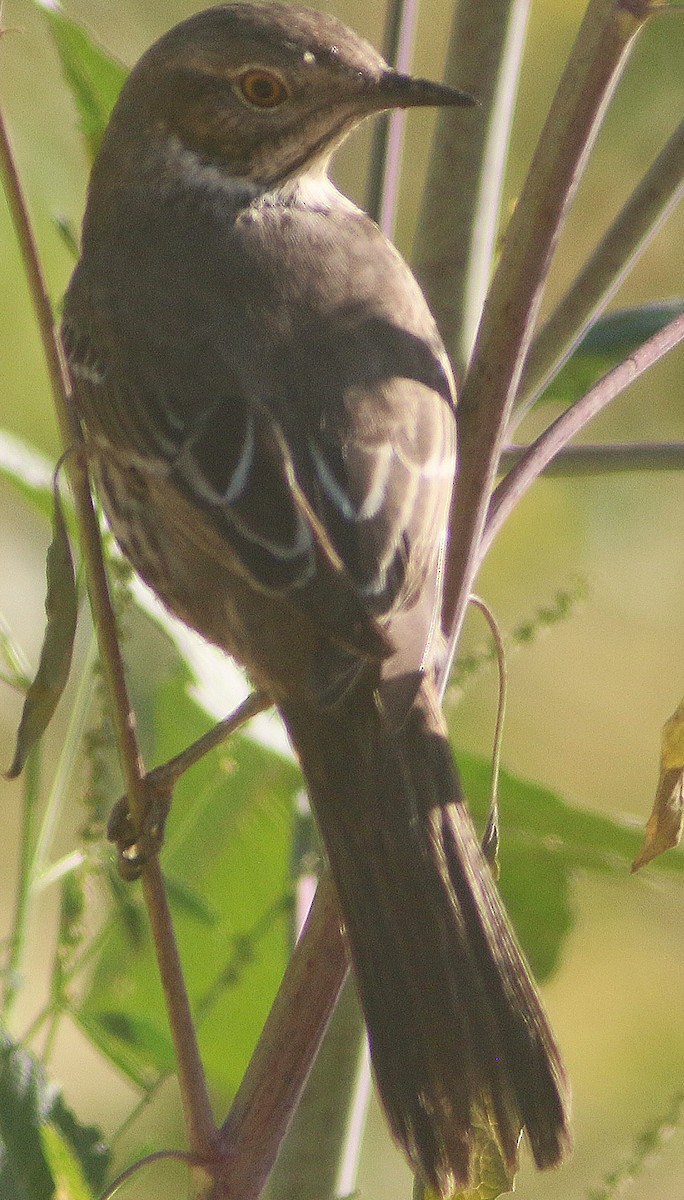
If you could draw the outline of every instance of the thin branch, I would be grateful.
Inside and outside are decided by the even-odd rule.
[[[572,353],[589,327],[610,301],[664,222],[684,195],[684,121],[682,121],[637,187],[558,306],[534,339],[526,362],[514,419],[517,424]]]
[[[599,413],[633,382],[684,339],[684,314],[681,314],[649,339],[626,360],[607,374],[587,394],[568,409],[540,435],[538,439],[529,447],[521,460],[500,483],[493,494],[487,518],[486,528],[480,545],[479,562],[483,559],[506,519],[555,455]]]
[[[233,938],[233,945],[225,962],[219,966],[215,978],[201,997],[196,1001],[195,1010],[197,1027],[201,1028],[225,994],[240,978],[245,968],[244,951],[246,947],[251,958],[257,955],[259,942],[272,930],[275,922],[282,914],[291,910],[291,895],[286,892],[269,905],[246,932]],[[159,1091],[175,1072],[172,1066],[158,1072],[153,1081],[145,1089],[139,1100],[109,1137],[110,1148],[114,1149],[157,1095]]]
[[[117,1176],[101,1195],[99,1200],[112,1200],[117,1191],[147,1166],[162,1161],[178,1161],[189,1167],[201,1165],[201,1161],[196,1155],[174,1149],[167,1149],[150,1153],[143,1158],[135,1162]]]
[[[329,1200],[355,1192],[371,1080],[365,1023],[360,1008],[353,979],[348,975],[293,1120],[268,1182],[268,1200]]]
[[[412,261],[459,375],[463,374],[472,350],[492,272],[500,214],[501,193],[528,19],[529,0],[481,0],[477,3],[456,4],[448,48],[445,81],[473,94],[479,102],[476,110],[443,109],[438,111],[434,141],[418,225]]]
[[[147,786],[160,793],[170,793],[184,773],[254,717],[272,705],[272,701],[266,694],[255,691],[244,700],[233,713],[214,725],[209,731],[167,762],[151,770],[146,777]]]
[[[65,449],[73,448],[80,452],[68,454],[67,466],[81,535],[81,546],[86,565],[89,592],[103,668],[112,701],[112,713],[126,789],[134,821],[142,829],[147,804],[141,758],[137,744],[134,715],[130,704],[102,553],[99,528],[91,496],[83,438],[71,395],[70,385],[57,333],[40,259],[8,135],[0,109],[0,169],[41,338],[55,408]],[[152,858],[143,870],[143,889],[148,909],[178,1064],[179,1079],[191,1150],[204,1155],[212,1148],[215,1132],[207,1090],[158,861]]]
[[[609,100],[634,37],[651,10],[631,0],[591,0],[587,10],[542,133],[526,183],[508,229],[504,249],[489,294],[461,404],[460,429],[461,462],[450,521],[451,555],[447,570],[444,616],[449,635],[449,654],[442,680],[445,686],[448,669],[459,635],[480,556],[479,546],[504,437],[552,257],[566,215]]]
[[[213,1200],[257,1200],[265,1184],[305,1084],[348,970],[346,946],[341,932],[337,894],[328,873],[321,878],[302,936],[296,946],[258,1044],[231,1110],[219,1134],[221,1167],[212,1194]]]
[[[618,444],[584,444],[574,447],[567,446],[561,449],[541,472],[546,477],[569,477],[618,473],[649,472],[667,472],[684,470],[684,442],[644,443]],[[500,467],[507,472],[522,461],[530,448],[524,445],[509,445],[503,451],[500,461]]]
[[[630,1152],[613,1168],[604,1177],[600,1184],[589,1188],[586,1193],[587,1200],[618,1200],[628,1193],[629,1185],[633,1185],[646,1168],[657,1161],[675,1132],[681,1133],[684,1116],[684,1093],[680,1090],[672,1096],[668,1110],[658,1118],[650,1123],[636,1135]]]
[[[499,862],[498,858],[500,827],[499,822],[499,784],[504,727],[508,692],[508,672],[504,640],[493,612],[483,599],[475,594],[471,594],[471,603],[481,611],[487,621],[494,644],[498,668],[498,696],[497,711],[493,741],[491,766],[489,810],[486,828],[482,840],[482,848],[483,854],[496,878],[499,879]]]

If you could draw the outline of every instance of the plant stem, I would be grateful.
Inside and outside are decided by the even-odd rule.
[[[634,37],[650,12],[649,7],[606,0],[591,0],[554,99],[524,188],[507,232],[504,248],[487,300],[461,404],[460,423],[461,464],[451,515],[451,555],[447,570],[444,612],[450,650],[441,682],[445,685],[481,554],[479,548],[504,437],[554,249],[600,123]]]
[[[497,880],[499,876],[499,862],[498,857],[500,829],[499,824],[499,781],[501,765],[501,757],[508,690],[508,672],[505,647],[502,635],[493,612],[482,598],[473,593],[470,602],[481,611],[489,627],[495,650],[498,668],[498,695],[497,710],[493,740],[491,765],[489,810],[486,828],[482,840],[482,851]]]
[[[559,452],[582,428],[643,373],[684,339],[684,314],[681,314],[649,339],[626,360],[607,374],[583,397],[568,409],[540,435],[526,451],[523,457],[501,482],[493,494],[478,557],[481,562],[505,521],[540,474]]]
[[[305,928],[292,956],[258,1044],[229,1114],[219,1133],[222,1168],[211,1195],[213,1200],[256,1200],[261,1194],[293,1115],[348,970],[348,959],[340,927],[338,901],[332,880],[327,872],[321,879]]]
[[[148,786],[162,792],[170,792],[184,773],[203,758],[208,753],[234,733],[255,716],[272,705],[270,698],[263,693],[256,691],[249,694],[233,713],[217,723],[207,732],[169,761],[155,768],[148,773],[146,780]]]
[[[112,702],[112,715],[131,814],[138,829],[143,827],[147,802],[142,763],[135,732],[135,720],[129,699],[102,553],[99,528],[91,496],[83,437],[71,396],[71,390],[26,203],[16,167],[6,127],[0,109],[0,169],[40,333],[53,399],[65,449],[75,451],[68,455],[67,464],[79,527],[91,602],[104,674]],[[215,1130],[186,991],[158,861],[152,858],[144,867],[142,880],[178,1063],[179,1081],[191,1149],[204,1157],[213,1145]]]
[[[291,1126],[268,1183],[267,1200],[332,1200],[355,1190],[365,1116],[370,1085],[370,1066],[367,1053],[366,1029],[352,978],[348,975],[308,1080]]]
[[[534,339],[526,362],[514,419],[517,425],[578,345],[588,328],[612,298],[664,222],[684,195],[684,121],[682,121],[637,187],[558,306]]]
[[[12,929],[9,938],[9,950],[6,967],[2,1020],[3,1026],[9,1023],[14,1005],[21,989],[21,972],[30,906],[31,888],[36,839],[37,816],[40,797],[41,749],[37,744],[31,750],[26,761],[23,782],[23,814],[19,854],[19,867]]]
[[[501,192],[529,10],[529,0],[482,0],[474,4],[456,4],[447,58],[446,82],[470,92],[480,101],[477,110],[440,109],[413,254],[413,266],[424,289],[459,376],[463,374],[469,360],[491,276],[499,218]]]
[[[397,210],[405,120],[404,112],[397,110],[389,114],[383,114],[374,124],[367,189],[366,208],[389,238],[393,236]],[[418,12],[418,0],[390,0],[386,22],[383,50],[386,60],[403,73],[410,72],[414,49]]]
[[[632,472],[667,472],[684,470],[684,442],[662,443],[644,443],[625,444],[583,444],[576,447],[566,446],[557,452],[554,457],[543,469],[542,474],[546,477],[570,477]],[[500,467],[507,472],[523,460],[528,451],[528,446],[508,445],[501,454]]]

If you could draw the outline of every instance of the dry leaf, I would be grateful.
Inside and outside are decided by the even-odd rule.
[[[505,1193],[515,1191],[515,1174],[508,1170],[503,1160],[493,1127],[485,1116],[479,1115],[471,1130],[471,1142],[473,1149],[472,1172],[473,1177],[471,1186],[464,1190],[458,1190],[450,1195],[449,1200],[495,1200]],[[437,1194],[430,1188],[416,1182],[414,1189],[414,1200],[439,1200]]]
[[[665,851],[678,845],[681,837],[684,820],[684,699],[663,727],[660,766],[660,776],[653,809],[645,830],[644,844],[632,867],[634,872]]]

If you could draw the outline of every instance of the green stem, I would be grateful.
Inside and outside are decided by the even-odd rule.
[[[563,447],[541,472],[546,477],[571,477],[633,472],[667,472],[684,470],[684,442],[662,443],[645,443],[619,444],[587,444]],[[524,458],[529,446],[510,445],[505,448],[501,455],[500,464],[502,471],[507,472]]]
[[[664,222],[684,195],[684,121],[682,121],[620,212],[562,300],[534,339],[526,362],[514,419],[516,426],[562,366],[581,340],[588,328],[612,298]]]
[[[14,916],[10,935],[3,1003],[3,1024],[9,1023],[14,1005],[21,989],[21,973],[29,916],[36,842],[37,815],[40,796],[41,751],[39,746],[35,746],[30,752],[25,765],[23,784],[23,814],[19,853],[19,872],[15,897]]]
[[[470,92],[480,101],[477,110],[440,110],[412,259],[417,275],[426,293],[458,373],[462,373],[470,357],[492,271],[500,209],[500,200],[528,18],[529,0],[481,0],[477,3],[457,4],[447,54],[446,82]]]
[[[52,1008],[50,1015],[50,1021],[41,1058],[43,1066],[47,1067],[54,1048],[59,1028],[60,1022],[64,1014],[61,1008]]]
[[[499,863],[498,859],[499,841],[499,783],[503,737],[508,691],[508,673],[505,646],[497,621],[491,609],[481,597],[471,594],[471,603],[481,611],[489,626],[495,649],[498,666],[499,689],[492,755],[490,782],[490,798],[488,819],[482,842],[483,854],[496,878],[499,879]]]
[[[520,460],[499,483],[492,495],[485,528],[479,546],[479,563],[483,560],[505,521],[541,473],[567,444],[575,436],[610,403],[647,370],[684,340],[684,314],[681,314],[645,342],[624,361],[610,371],[584,396],[567,409],[528,447]]]
[[[97,641],[91,636],[63,744],[50,790],[37,841],[34,863],[34,882],[42,882],[46,870],[45,866],[64,807],[77,756],[80,750],[92,704],[95,685],[95,667],[97,660]]]
[[[29,689],[32,677],[28,663],[21,649],[2,616],[0,616],[0,651],[9,669],[9,674],[2,672],[2,681],[23,694]]]
[[[501,449],[554,251],[567,212],[633,39],[651,11],[645,3],[591,0],[554,99],[525,184],[508,229],[503,252],[491,286],[461,402],[460,429],[461,466],[450,521],[451,551],[445,591],[444,622],[449,632],[449,651],[440,682],[445,686],[481,555],[480,547],[491,491],[496,477]]]
[[[112,716],[130,811],[137,828],[144,828],[147,805],[143,765],[137,741],[135,719],[130,701],[102,551],[99,526],[91,494],[84,443],[34,234],[7,130],[0,109],[0,171],[26,275],[43,348],[52,395],[65,450],[72,450],[67,463],[77,516],[91,604],[105,678],[112,704]],[[208,1153],[214,1144],[215,1128],[170,913],[158,861],[154,857],[143,867],[142,882],[178,1065],[178,1077],[191,1149],[201,1155]]]

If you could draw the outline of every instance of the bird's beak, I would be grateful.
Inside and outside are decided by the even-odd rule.
[[[467,106],[475,106],[478,102],[475,97],[457,88],[444,84],[403,74],[389,69],[379,81],[374,93],[378,111],[389,108]]]

